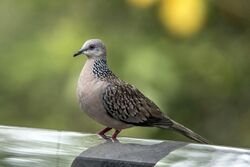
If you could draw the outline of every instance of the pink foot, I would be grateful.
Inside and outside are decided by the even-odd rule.
[[[113,128],[107,127],[106,128],[102,130],[99,132],[98,131],[98,135],[102,137],[102,138],[108,140],[106,139],[110,139],[111,138],[107,136],[104,134],[112,129]]]
[[[115,131],[112,136],[112,140],[115,142],[119,142],[118,138],[117,140],[117,135],[122,131],[120,130],[115,130]]]

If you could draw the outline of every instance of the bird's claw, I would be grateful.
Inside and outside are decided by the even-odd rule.
[[[116,138],[111,137],[103,134],[98,134],[98,136],[99,136],[103,139],[104,139],[109,142],[110,142],[110,141],[115,143],[119,143],[119,140]]]

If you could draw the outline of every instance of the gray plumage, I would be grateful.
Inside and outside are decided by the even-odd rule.
[[[104,137],[106,132],[113,128],[117,130],[112,137],[114,140],[122,129],[128,128],[134,126],[156,127],[173,130],[180,133],[189,138],[201,143],[208,143],[208,141],[184,126],[172,120],[163,114],[155,103],[141,93],[137,88],[119,79],[108,67],[106,57],[106,48],[100,39],[93,39],[85,42],[81,49],[74,56],[85,54],[88,58],[80,75],[77,88],[77,94],[80,105],[83,111],[85,111],[89,116],[107,127],[102,131],[99,134]]]

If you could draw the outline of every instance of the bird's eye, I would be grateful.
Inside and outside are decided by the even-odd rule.
[[[90,45],[89,47],[91,50],[94,49],[94,45]]]

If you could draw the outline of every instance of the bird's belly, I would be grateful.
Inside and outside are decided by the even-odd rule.
[[[77,89],[77,94],[81,109],[85,112],[91,117],[93,118],[95,117],[99,117],[99,116],[104,114],[102,107],[102,103],[101,98],[102,94],[101,85],[92,81],[88,82],[83,82]]]

